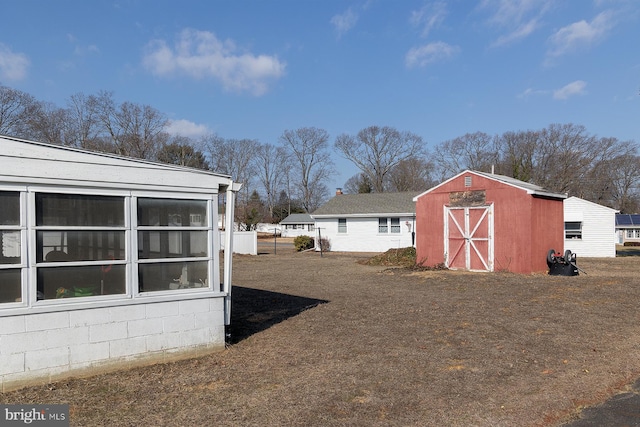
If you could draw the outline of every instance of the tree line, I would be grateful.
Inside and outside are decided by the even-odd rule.
[[[238,222],[248,230],[260,222],[278,222],[291,213],[312,212],[328,199],[331,193],[326,183],[335,172],[334,156],[338,155],[352,162],[360,171],[345,182],[343,187],[344,193],[423,191],[466,169],[497,173],[539,185],[551,191],[565,193],[617,209],[624,213],[636,213],[640,208],[640,158],[636,141],[621,141],[613,137],[598,137],[589,133],[584,126],[572,124],[552,124],[541,130],[510,131],[497,135],[476,132],[438,143],[430,151],[421,135],[387,126],[370,126],[354,134],[340,134],[333,141],[326,130],[313,127],[285,130],[275,142],[263,142],[253,139],[231,139],[209,134],[196,139],[168,133],[169,119],[165,114],[149,105],[115,101],[113,92],[102,91],[94,95],[77,94],[70,96],[63,107],[39,101],[30,94],[0,85],[0,134],[15,137],[209,170],[231,176],[235,181],[243,183],[236,212]]]

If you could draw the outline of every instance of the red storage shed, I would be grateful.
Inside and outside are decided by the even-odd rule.
[[[548,268],[546,260],[550,248],[563,253],[564,235],[563,200],[568,196],[550,192],[538,186],[505,176],[467,170],[415,197],[416,207],[416,241],[417,261],[428,267],[443,263],[449,268],[477,271],[507,271],[521,273],[546,272]]]

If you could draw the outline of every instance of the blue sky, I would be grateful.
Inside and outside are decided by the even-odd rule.
[[[339,0],[206,1],[130,0],[2,0],[0,35],[0,83],[26,92],[41,100],[63,107],[71,95],[81,92],[88,96],[102,90],[113,91],[116,100],[151,105],[172,119],[171,131],[192,137],[211,132],[226,138],[248,138],[275,144],[284,130],[312,126],[328,130],[332,141],[341,133],[353,134],[370,125],[390,126],[422,136],[430,148],[446,140],[477,131],[495,134],[512,131],[543,128],[553,123],[583,124],[592,135],[640,141],[640,2],[636,0],[460,0],[443,1]],[[335,154],[338,173],[328,188],[339,187],[358,170]]]

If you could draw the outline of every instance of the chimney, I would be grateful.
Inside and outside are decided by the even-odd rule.
[[[342,189],[343,188],[336,188],[336,196],[341,195],[343,194]]]

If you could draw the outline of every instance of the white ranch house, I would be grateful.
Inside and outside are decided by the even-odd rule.
[[[640,244],[640,214],[616,214],[616,222],[617,242],[620,244],[631,242],[635,244]]]
[[[615,218],[617,210],[601,205],[576,197],[570,197],[564,200],[564,214],[565,234],[564,249],[576,253],[578,257],[616,257],[616,243]]]
[[[51,381],[68,376],[192,356],[204,352],[222,350],[225,344],[225,326],[230,320],[230,311],[234,202],[239,185],[226,176],[204,171],[0,136],[0,390],[4,391],[29,384]],[[219,256],[221,244],[217,221],[223,195],[226,199],[226,235],[223,271]]]
[[[296,213],[298,214],[291,214],[280,222],[282,237],[296,237],[304,235],[304,236],[315,237],[316,234],[315,229],[315,220],[308,214]]]
[[[390,249],[414,246],[415,214],[415,204],[412,199],[419,193],[415,192],[397,193],[338,194],[311,214],[316,226],[316,237],[327,238],[331,246],[331,251],[358,252],[384,252]]]

